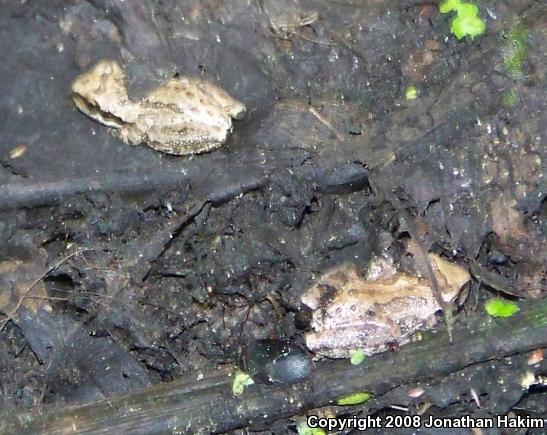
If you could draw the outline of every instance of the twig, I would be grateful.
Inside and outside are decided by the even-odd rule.
[[[415,220],[405,208],[400,213],[400,218],[403,223],[410,234],[414,239],[417,250],[415,258],[419,271],[426,277],[430,284],[433,295],[443,312],[443,316],[447,330],[450,342],[452,342],[452,330],[454,321],[453,314],[453,307],[451,303],[444,300],[441,293],[439,284],[430,262],[428,255],[428,250],[424,247],[423,242],[417,229]]]
[[[15,307],[11,312],[7,313],[1,313],[7,317],[0,322],[0,331],[2,331],[6,324],[11,320],[12,320],[30,291],[32,290],[34,286],[38,283],[50,273],[56,269],[65,262],[74,256],[87,251],[91,251],[96,250],[91,248],[84,249],[78,250],[66,256],[51,266],[43,273],[37,278],[25,289],[17,303]]]
[[[371,357],[359,366],[353,366],[346,360],[319,362],[310,380],[305,384],[272,386],[256,384],[247,389],[241,397],[233,396],[231,386],[233,378],[229,369],[204,373],[201,380],[196,381],[196,374],[129,394],[79,406],[6,416],[0,420],[0,432],[5,433],[43,433],[58,434],[78,432],[91,434],[108,433],[218,433],[243,427],[267,425],[273,421],[303,413],[309,409],[327,406],[340,397],[359,391],[370,391],[376,398],[401,384],[448,375],[471,365],[547,346],[546,324],[547,299],[521,305],[521,311],[512,318],[492,320],[483,314],[467,324],[455,327],[454,344],[449,344],[444,334],[427,334],[427,339],[404,346],[395,352],[385,352]]]
[[[320,115],[315,108],[310,106],[308,110],[311,114],[319,120],[319,122],[333,132],[338,140],[343,140],[343,136],[339,133],[339,131],[332,126],[332,124]]]
[[[511,285],[509,281],[505,277],[482,266],[476,261],[470,261],[468,266],[471,273],[476,280],[489,286],[496,290],[509,295],[521,298],[525,298],[523,292]]]

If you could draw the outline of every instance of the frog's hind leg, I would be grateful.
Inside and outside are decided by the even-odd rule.
[[[199,79],[193,79],[196,86],[208,99],[213,101],[234,119],[240,120],[244,118],[246,111],[246,107],[241,103],[235,99],[223,89],[209,82]]]
[[[198,144],[184,143],[165,143],[150,141],[149,140],[146,144],[151,148],[155,150],[166,154],[180,156],[195,154],[200,154],[209,152],[219,148],[221,144],[213,142],[202,142]]]
[[[157,130],[148,133],[143,142],[155,150],[168,154],[175,155],[185,155],[205,153],[218,148],[226,142],[229,132],[221,129],[217,131],[211,129],[185,128],[174,134],[172,129],[167,131]]]

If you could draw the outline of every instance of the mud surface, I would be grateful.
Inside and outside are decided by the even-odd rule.
[[[543,298],[546,290],[545,111],[545,7],[534,1],[479,1],[488,32],[474,40],[457,41],[449,32],[449,18],[428,2],[340,1],[189,1],[135,2],[93,0],[33,2],[0,1],[0,49],[2,55],[0,109],[0,258],[1,285],[0,382],[3,391],[2,408],[6,413],[88,402],[236,362],[242,346],[256,339],[276,338],[301,344],[308,316],[299,299],[316,275],[347,260],[365,268],[372,255],[388,252],[403,263],[408,239],[418,237],[423,246],[471,269],[474,279],[460,322],[494,293],[513,298]],[[70,99],[70,83],[79,73],[103,58],[115,58],[126,67],[131,95],[140,96],[175,73],[200,76],[217,83],[248,107],[247,117],[236,124],[230,142],[213,153],[181,158],[164,155],[144,146],[126,146],[76,110]],[[470,367],[464,377],[484,386],[480,412],[493,416],[513,409],[537,416],[547,409],[544,395],[515,388],[505,395],[492,377],[509,369],[500,361],[487,370]],[[469,414],[469,388],[455,374],[432,385],[428,399],[439,416]],[[404,390],[392,390],[368,411],[380,412],[391,403],[410,404]],[[280,419],[272,433],[294,430],[294,420]],[[404,93],[411,84],[420,91],[417,99],[407,100]],[[417,230],[408,229],[404,216],[411,216]]]

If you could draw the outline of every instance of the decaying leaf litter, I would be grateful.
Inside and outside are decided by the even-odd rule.
[[[25,253],[47,251],[47,260],[39,265],[48,298],[42,299],[53,311],[8,322],[2,330],[5,353],[3,382],[10,406],[26,410],[42,403],[81,403],[186,375],[190,376],[236,362],[240,347],[255,339],[272,338],[301,342],[306,325],[300,301],[303,291],[323,272],[348,260],[364,267],[374,254],[389,252],[405,266],[410,240],[419,241],[422,250],[432,250],[472,270],[471,296],[457,318],[464,323],[467,312],[479,312],[487,291],[536,298],[544,291],[544,170],[542,76],[539,54],[543,8],[523,2],[480,5],[489,13],[486,37],[459,43],[449,36],[447,21],[433,6],[401,2],[397,9],[378,1],[368,6],[288,3],[282,12],[276,2],[253,8],[243,2],[212,10],[197,3],[170,3],[166,10],[146,6],[144,16],[117,2],[105,2],[113,13],[102,15],[94,4],[79,1],[65,12],[52,5],[20,8],[18,18],[3,17],[13,42],[21,22],[40,23],[41,42],[19,38],[44,60],[42,67],[10,79],[9,104],[21,106],[19,117],[3,127],[5,153],[26,144],[25,153],[15,158],[2,157],[2,204],[6,204],[1,226],[2,260],[12,264],[33,260]],[[166,158],[142,147],[125,147],[98,126],[89,123],[68,103],[68,82],[97,59],[120,56],[121,47],[134,55],[124,59],[130,75],[130,92],[142,94],[176,70],[219,82],[250,108],[246,120],[234,129],[232,139],[216,153],[188,159]],[[514,52],[514,40],[498,36],[509,35],[518,16],[528,31],[522,77],[506,71],[507,53]],[[509,399],[498,391],[490,391],[482,406],[503,413],[521,399],[522,392]],[[92,335],[101,341],[82,340],[89,349],[98,346],[85,361],[77,359],[72,340]],[[106,362],[101,355],[123,376],[112,379],[86,375]],[[405,101],[405,90],[410,83],[420,89],[418,99]],[[469,387],[454,383],[444,389],[455,398]],[[372,412],[390,405],[389,395],[370,405]],[[5,46],[15,60],[31,55]],[[517,106],[507,106],[507,95],[517,94]],[[25,209],[27,197],[42,207]],[[22,291],[8,294],[16,304]],[[232,55],[243,46],[246,57]],[[292,11],[299,20],[286,21]],[[82,179],[84,188],[73,188]]]

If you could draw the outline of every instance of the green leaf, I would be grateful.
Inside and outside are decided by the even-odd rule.
[[[477,6],[473,4],[469,3],[461,3],[456,9],[458,17],[467,19],[468,18],[473,18],[477,17],[479,10]]]
[[[339,398],[336,402],[337,405],[353,405],[363,403],[371,399],[373,394],[369,392],[363,391]]]
[[[516,303],[500,298],[492,298],[487,301],[485,305],[485,309],[488,314],[493,317],[510,317],[520,310]]]
[[[326,431],[320,428],[311,428],[304,422],[305,423],[298,424],[297,427],[297,433],[300,435],[326,435]]]
[[[440,13],[447,13],[451,11],[455,11],[456,15],[452,20],[450,30],[459,40],[468,35],[472,40],[476,36],[483,34],[486,29],[486,23],[478,16],[479,8],[475,5],[471,3],[462,3],[461,0],[445,0],[440,3],[439,7]]]
[[[363,350],[361,349],[356,349],[358,350],[354,350],[350,351],[350,363],[353,365],[358,365],[362,363],[365,360],[366,356]]]
[[[486,29],[486,25],[484,21],[477,17],[461,17],[458,15],[452,20],[451,27],[451,32],[458,38],[456,39],[461,39],[465,36],[469,36],[473,39],[474,37],[484,33]]]
[[[247,374],[242,372],[238,372],[235,376],[232,386],[233,395],[237,396],[241,395],[246,387],[250,385],[254,384],[254,380]]]
[[[419,94],[419,93],[418,89],[414,86],[410,85],[412,86],[408,86],[405,92],[405,96],[406,100],[412,100],[417,98]]]
[[[460,0],[445,0],[440,3],[439,8],[440,13],[444,14],[457,9],[458,8],[460,4]]]

